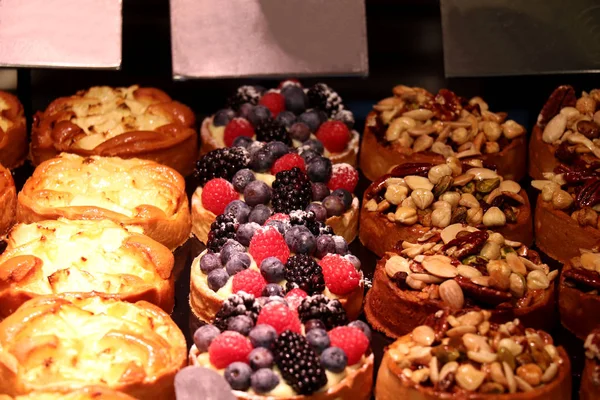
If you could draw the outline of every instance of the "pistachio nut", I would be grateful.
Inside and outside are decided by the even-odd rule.
[[[444,176],[440,178],[440,180],[435,185],[432,191],[435,197],[438,198],[449,190],[452,186],[454,181],[452,177],[450,176]]]
[[[498,177],[499,178],[485,179],[481,180],[476,183],[476,189],[478,192],[486,194],[499,187],[501,183],[501,179]]]

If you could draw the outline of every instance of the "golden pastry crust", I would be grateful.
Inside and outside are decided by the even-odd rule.
[[[173,168],[185,176],[192,172],[197,152],[197,134],[195,128],[195,116],[190,108],[173,100],[164,92],[155,88],[143,88],[136,85],[127,88],[95,87],[79,92],[75,95],[54,100],[45,111],[36,113],[32,129],[31,158],[34,165],[38,165],[62,152],[75,153],[84,156],[98,155],[149,159]]]
[[[115,300],[110,297],[91,293],[39,297],[27,302],[13,314],[0,323],[0,392],[13,396],[39,391],[66,393],[91,385],[98,385],[123,392],[139,399],[175,399],[174,386],[174,377],[177,371],[185,365],[187,356],[185,337],[166,313],[152,304],[142,301],[134,304]]]
[[[42,295],[49,295],[67,292],[92,292],[109,294],[121,300],[132,302],[144,300],[154,304],[171,313],[174,303],[174,277],[172,273],[174,258],[169,249],[141,233],[141,229],[133,227],[128,229],[109,220],[91,221],[58,219],[29,224],[17,224],[10,232],[7,239],[7,248],[0,257],[0,319],[8,316],[27,300]]]
[[[552,172],[560,164],[554,155],[557,148],[551,144],[545,143],[542,138],[543,130],[539,125],[534,126],[529,144],[529,174],[532,179],[544,179],[543,174],[545,172]]]
[[[15,184],[10,171],[0,164],[0,204],[2,205],[2,209],[0,217],[0,238],[6,234],[12,225],[16,216],[17,196]]]
[[[13,397],[6,395],[0,395],[0,400],[136,400],[136,399],[126,394],[100,386],[91,386],[68,393],[46,392],[35,392],[24,395]]]
[[[594,359],[586,359],[584,368],[581,377],[581,383],[579,392],[580,400],[595,400],[600,398],[600,385],[598,382],[598,377],[600,377],[600,366],[598,360]]]
[[[183,244],[189,237],[191,229],[191,221],[183,177],[173,169],[149,160],[133,159],[122,159],[115,157],[83,157],[73,154],[64,153],[56,158],[44,162],[37,167],[33,174],[27,181],[18,196],[17,221],[27,223],[59,218],[92,220],[109,219],[121,224],[139,226],[144,230],[144,234],[161,243],[172,250]]]
[[[28,148],[26,121],[23,107],[17,97],[4,91],[0,91],[0,163],[6,167],[11,169],[20,166],[23,162],[27,155],[27,146]]]

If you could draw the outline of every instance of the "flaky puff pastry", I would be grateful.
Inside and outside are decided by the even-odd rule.
[[[27,181],[18,196],[17,213],[17,222],[30,223],[44,220],[60,218],[89,220],[110,219],[118,223],[142,227],[146,235],[161,243],[172,250],[181,245],[189,238],[191,227],[191,220],[187,196],[185,192],[185,182],[182,176],[173,169],[149,160],[91,156],[83,157],[73,154],[64,153],[56,158],[46,161],[38,166],[31,177]]]
[[[17,195],[15,185],[10,171],[0,164],[0,237],[4,236],[13,224],[16,214]]]
[[[126,394],[99,386],[91,386],[65,394],[67,393],[51,392],[35,392],[24,395],[13,397],[6,395],[0,395],[0,400],[136,400],[136,399]]]
[[[0,320],[14,312],[22,303],[36,296],[72,292],[93,292],[110,294],[122,300],[132,302],[143,300],[153,303],[170,313],[174,304],[174,278],[172,272],[175,258],[168,248],[142,234],[141,228],[121,226],[110,220],[93,221],[61,219],[28,224],[17,224],[8,234],[6,251],[0,257]]]
[[[35,113],[32,131],[31,156],[33,164],[37,165],[63,152],[68,152],[86,156],[95,155],[128,158],[136,157],[153,160],[169,166],[186,176],[192,172],[197,153],[197,133],[195,129],[195,116],[190,108],[173,100],[164,92],[155,88],[142,88],[135,85],[127,88],[113,88],[106,86],[93,87],[69,97],[64,97],[54,100],[43,113]]]
[[[66,294],[55,296],[41,296],[24,303],[16,312],[0,323],[0,392],[14,396],[40,391],[49,392],[68,393],[86,386],[97,385],[120,391],[139,399],[175,399],[174,380],[176,372],[186,364],[187,355],[185,338],[177,326],[163,310],[145,301],[130,303],[116,300],[108,295],[88,294]]]
[[[0,163],[7,168],[14,168],[20,166],[27,155],[27,147],[28,149],[26,122],[23,107],[18,98],[11,94],[6,92],[0,91]]]

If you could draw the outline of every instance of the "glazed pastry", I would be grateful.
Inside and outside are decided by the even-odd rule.
[[[410,333],[400,338],[386,349],[378,374],[375,392],[377,400],[407,399],[416,400],[451,399],[492,400],[497,399],[540,400],[566,400],[571,398],[571,372],[570,361],[563,347],[556,347],[549,333],[524,327],[518,319],[500,325],[489,320],[491,313],[484,311],[472,311],[455,317],[439,311],[430,324],[417,327]]]
[[[295,210],[305,210],[314,212],[319,221],[324,221],[331,226],[336,234],[342,236],[349,242],[353,241],[358,232],[359,200],[352,194],[358,182],[358,171],[348,164],[331,164],[330,160],[312,151],[306,151],[299,155],[286,145],[280,142],[261,143],[254,142],[246,148],[238,147],[219,149],[206,154],[198,161],[194,175],[199,185],[192,197],[192,231],[200,241],[206,243],[208,232],[217,215],[235,208],[243,207],[243,215],[238,215],[239,222],[251,221],[261,224],[274,213],[288,213]],[[242,204],[238,200],[243,200]]]
[[[0,164],[0,204],[2,204],[2,210],[0,216],[0,238],[2,238],[8,231],[12,225],[16,216],[17,200],[17,196],[15,184],[11,172]]]
[[[557,88],[551,95],[539,114],[537,122],[532,134],[529,149],[529,174],[534,179],[543,179],[544,172],[552,172],[564,159],[570,153],[578,153],[589,162],[598,161],[600,157],[600,144],[598,140],[600,136],[600,89],[594,89],[589,92],[583,92],[578,99],[574,88],[568,85],[564,85]]]
[[[26,122],[23,107],[18,98],[11,94],[0,90],[0,164],[10,169],[16,168],[22,164],[27,155],[27,150],[28,146]]]
[[[135,398],[120,392],[115,391],[101,386],[91,386],[68,393],[52,392],[34,392],[24,395],[13,397],[6,395],[0,395],[0,400],[135,400]]]
[[[359,238],[364,245],[380,257],[387,251],[392,250],[396,244],[405,241],[414,242],[426,233],[444,228],[455,223],[466,223],[471,226],[491,228],[500,233],[508,239],[530,245],[533,241],[531,213],[527,194],[516,181],[505,180],[490,169],[484,168],[480,160],[470,160],[464,163],[455,157],[450,157],[443,164],[413,163],[400,165],[371,184],[364,194],[360,219]]]
[[[425,322],[428,316],[440,310],[465,310],[480,308],[491,311],[491,321],[504,322],[517,318],[527,321],[528,326],[550,330],[554,323],[553,316],[555,296],[553,280],[558,276],[558,270],[550,271],[548,266],[542,263],[536,252],[517,242],[510,241],[497,232],[476,229],[467,225],[453,224],[438,232],[430,232],[413,243],[405,241],[394,250],[385,254],[377,264],[371,289],[366,296],[365,314],[373,327],[394,338],[404,335]]]
[[[117,157],[83,157],[73,154],[64,153],[56,158],[44,162],[37,167],[33,174],[27,181],[18,196],[17,221],[27,223],[57,218],[98,220],[106,218],[125,225],[133,225],[141,227],[146,235],[161,243],[172,250],[183,244],[190,237],[191,221],[183,177],[173,169],[148,160],[134,159],[123,160]]]
[[[256,223],[240,223],[233,214],[222,214],[216,219],[208,236],[207,250],[194,260],[191,267],[190,298],[191,311],[202,321],[211,322],[224,302],[230,295],[243,291],[257,297],[274,295],[303,296],[321,293],[328,297],[339,299],[351,319],[356,319],[361,310],[364,286],[359,259],[348,252],[348,246],[343,237],[332,235],[331,228],[315,220],[313,214],[297,211],[288,216],[280,214],[270,219],[262,227]]]
[[[27,394],[33,391],[49,391],[65,393],[91,385],[98,385],[125,393],[141,400],[150,399],[175,399],[173,382],[176,372],[186,364],[186,343],[183,334],[166,313],[159,308],[144,301],[129,303],[115,300],[105,295],[93,294],[67,294],[58,296],[45,296],[36,298],[25,303],[13,314],[0,323],[0,392],[13,396]]]
[[[238,399],[285,399],[304,400],[315,399],[366,400],[370,398],[373,376],[373,355],[370,349],[371,330],[362,320],[349,323],[343,310],[323,303],[324,296],[308,296],[299,303],[274,296],[258,300],[249,296],[244,303],[247,307],[225,307],[218,312],[225,318],[217,319],[214,325],[205,325],[194,332],[194,342],[189,355],[191,365],[212,369],[223,375]]]
[[[174,258],[169,249],[144,235],[139,227],[125,227],[108,220],[93,221],[79,220],[68,220],[60,218],[31,224],[16,224],[7,237],[7,248],[0,257],[0,319],[12,314],[22,303],[36,296],[72,292],[90,292],[110,294],[114,298],[132,302],[145,300],[157,305],[170,313],[174,304],[174,279],[172,273]]]
[[[597,311],[600,307],[600,297],[597,293],[600,289],[600,255],[597,251],[581,250],[581,255],[574,258],[563,266],[559,282],[559,308],[562,325],[583,341],[591,331],[600,325],[600,318]]]
[[[507,120],[507,114],[502,112],[496,113],[489,111],[487,104],[479,96],[467,100],[446,89],[442,89],[436,96],[421,88],[412,88],[401,85],[393,89],[394,96],[384,99],[377,104],[367,118],[361,147],[360,168],[368,179],[374,180],[387,173],[394,165],[412,162],[443,163],[447,157],[455,156],[461,159],[476,156],[482,159],[485,164],[496,166],[498,174],[507,179],[518,181],[526,174],[526,133],[525,128],[512,120]]]
[[[197,150],[197,137],[194,114],[190,108],[173,100],[164,92],[155,88],[143,88],[136,85],[126,88],[113,88],[106,86],[93,87],[70,96],[54,100],[45,111],[36,113],[32,129],[31,160],[35,166],[55,157],[62,152],[74,153],[83,156],[117,156],[123,158],[141,158],[155,161],[175,169],[185,176],[192,172]]]
[[[201,126],[201,155],[219,148],[235,146],[253,140],[265,142],[280,141],[299,149],[317,149],[334,163],[347,163],[355,167],[359,145],[359,133],[353,129],[355,123],[353,113],[345,108],[339,95],[325,83],[318,83],[309,88],[303,88],[299,82],[291,80],[282,81],[279,88],[269,90],[256,86],[240,86],[234,95],[229,98],[226,108],[219,110],[216,114],[205,119]]]
[[[600,398],[600,329],[596,329],[587,336],[584,345],[586,352],[586,357],[585,366],[581,376],[581,385],[579,393],[580,397],[580,400],[594,400]]]

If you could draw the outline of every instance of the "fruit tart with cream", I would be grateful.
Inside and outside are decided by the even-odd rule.
[[[345,163],[355,166],[359,147],[359,133],[354,130],[354,117],[351,111],[345,109],[340,96],[326,84],[318,83],[309,88],[303,88],[299,82],[287,79],[276,89],[267,90],[258,86],[240,86],[227,103],[227,107],[216,112],[216,114],[204,120],[201,127],[201,155],[219,148],[241,145],[251,139],[264,142],[281,141],[301,151],[308,149],[318,150],[334,163]]]
[[[68,393],[52,392],[33,392],[26,395],[21,395],[14,397],[0,394],[0,400],[136,400],[136,399],[126,394],[99,386],[91,386]]]
[[[13,224],[16,216],[17,200],[17,194],[15,184],[11,172],[0,164],[0,204],[2,204],[2,209],[0,212],[0,238],[2,238],[8,231]]]
[[[472,311],[452,316],[440,311],[431,318],[430,323],[416,327],[408,334],[400,338],[387,348],[379,370],[375,390],[377,400],[409,399],[415,400],[454,399],[491,400],[495,399],[536,400],[563,400],[571,398],[571,372],[570,361],[564,349],[553,344],[552,337],[546,332],[525,327],[519,319],[501,324],[491,322],[489,311]]]
[[[499,174],[507,179],[518,181],[526,174],[526,132],[524,127],[514,121],[507,118],[507,114],[503,112],[494,113],[489,110],[488,104],[478,97],[467,100],[446,89],[442,89],[435,95],[422,88],[415,88],[399,85],[393,89],[394,96],[385,99],[376,104],[367,118],[361,147],[360,168],[368,179],[374,180],[387,173],[395,165],[410,162],[442,163],[447,157],[455,156],[461,159],[476,156],[480,158],[487,164],[496,165]]]
[[[358,171],[348,164],[332,164],[330,160],[311,150],[299,154],[292,148],[281,142],[276,141],[268,143],[253,142],[244,147],[237,147],[218,149],[204,155],[198,160],[194,176],[199,185],[192,196],[192,231],[199,240],[206,243],[209,230],[217,215],[235,208],[239,223],[254,222],[262,225],[273,213],[289,213],[295,210],[303,210],[312,211],[319,221],[324,221],[333,228],[334,232],[350,242],[356,237],[358,229],[359,207],[359,200],[352,194],[358,182]]]
[[[363,321],[348,322],[344,311],[337,300],[330,300],[321,295],[309,296],[299,302],[287,300],[277,295],[258,299],[245,295],[245,307],[230,308],[227,301],[220,313],[227,318],[218,318],[215,323],[202,326],[194,334],[194,343],[189,354],[190,364],[212,369],[223,375],[237,399],[320,399],[351,399],[366,400],[370,398],[373,376],[373,355],[370,350],[371,330]]]
[[[600,398],[600,329],[596,329],[588,335],[584,344],[586,359],[584,369],[581,376],[581,384],[579,394],[581,400],[594,400]]]
[[[553,319],[555,294],[553,281],[558,275],[558,270],[550,271],[548,266],[541,262],[538,253],[519,243],[506,239],[499,233],[476,228],[458,223],[448,226],[440,232],[431,232],[414,242],[405,241],[389,252],[377,263],[372,286],[366,297],[365,310],[367,318],[373,327],[391,337],[400,337],[425,322],[428,316],[440,310],[457,310],[484,309],[491,312],[491,321],[504,322],[517,318],[527,321],[527,326],[548,329],[554,325]]]
[[[414,242],[428,232],[439,230],[456,223],[465,223],[471,226],[494,229],[508,239],[530,245],[533,241],[531,213],[527,194],[516,181],[504,179],[491,169],[484,168],[481,160],[473,159],[461,162],[457,157],[449,157],[445,163],[436,165],[428,163],[407,163],[394,167],[390,173],[383,176],[371,184],[364,194],[360,219],[359,238],[364,245],[379,256],[393,249],[396,244],[403,241]]]
[[[28,146],[27,129],[23,106],[16,96],[0,90],[0,163],[7,168],[11,169],[21,166],[27,156]]]

